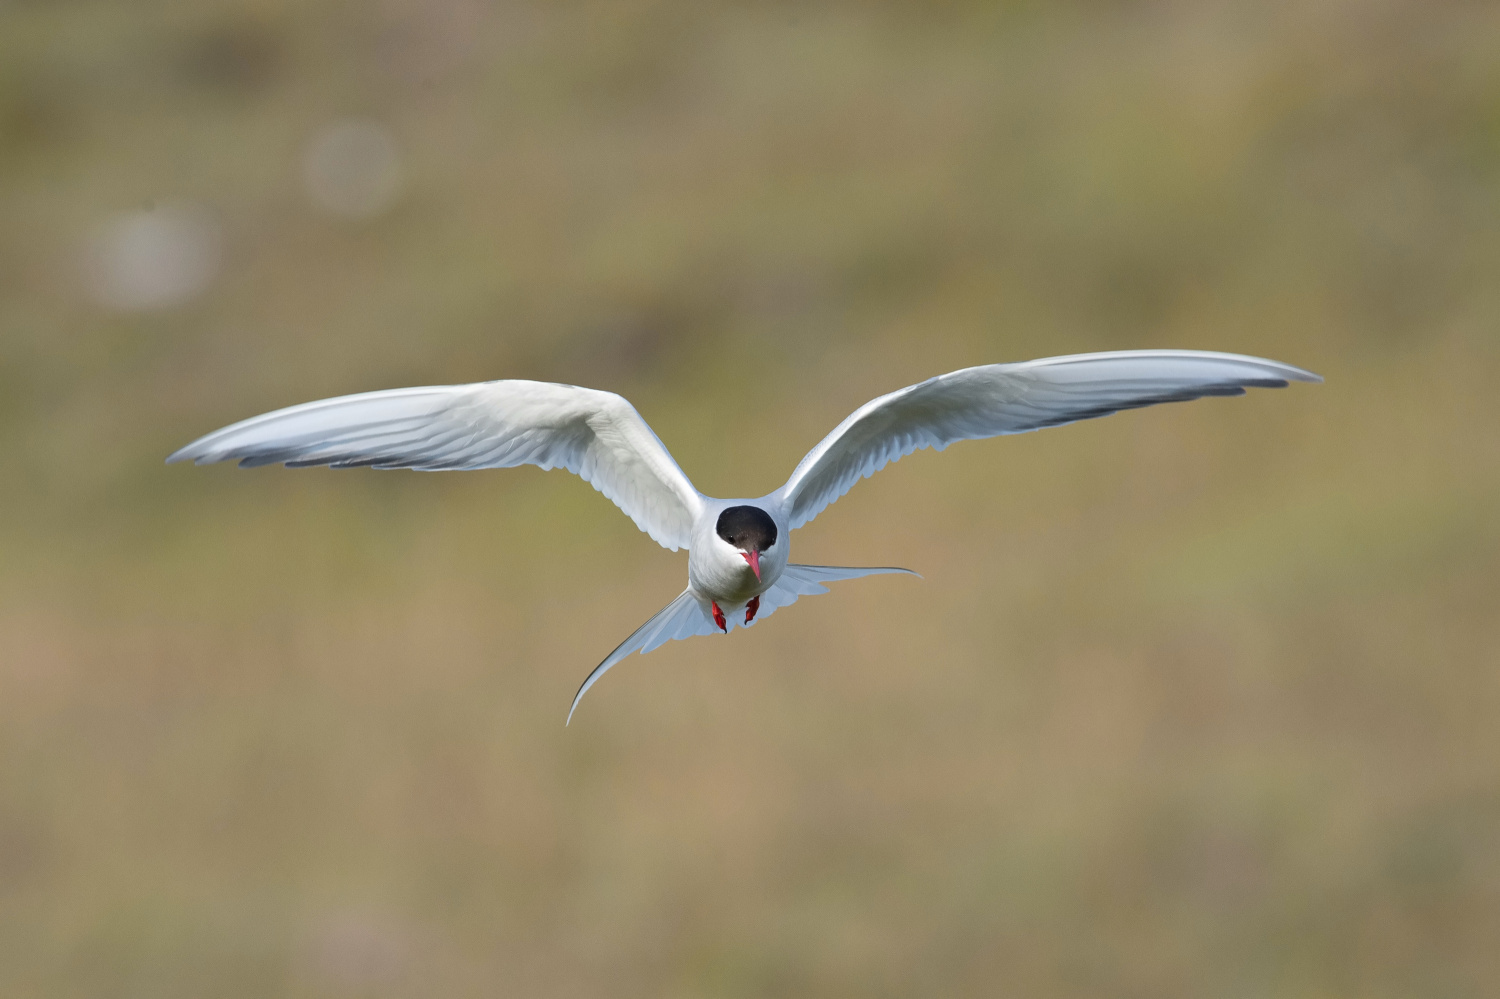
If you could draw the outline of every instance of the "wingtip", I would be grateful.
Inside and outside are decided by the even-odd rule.
[[[1288,364],[1281,363],[1281,376],[1289,381],[1316,384],[1321,383],[1325,380],[1320,374]]]
[[[196,465],[201,465],[210,462],[209,452],[200,446],[202,440],[196,440],[170,453],[165,460],[165,464],[176,464],[190,461]]]

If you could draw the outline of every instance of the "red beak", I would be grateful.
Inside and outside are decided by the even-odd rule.
[[[741,552],[742,557],[746,560],[759,580],[761,576],[759,564],[759,552],[755,550],[747,552]]]

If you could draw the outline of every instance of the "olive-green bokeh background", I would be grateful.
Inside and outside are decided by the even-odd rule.
[[[1163,3],[625,3],[0,0],[0,995],[22,997],[594,996],[1476,997],[1500,994],[1500,6],[1442,0]],[[587,669],[681,588],[685,558],[659,549],[578,479],[531,469],[440,475],[162,466],[168,451],[231,420],[312,398],[383,387],[516,376],[575,382],[626,393],[705,493],[752,496],[772,489],[826,430],[867,398],[953,367],[1090,350],[1167,346],[1259,353],[1322,372],[1327,384],[1170,407],[908,458],[861,485],[794,538],[799,561],[910,565],[926,576],[848,582],[752,631],[674,644],[611,672],[564,730],[567,702]],[[195,203],[217,219],[223,262],[201,293],[171,307],[113,312],[88,295],[88,246],[106,220],[166,203]],[[308,142],[347,115],[383,122],[399,149],[405,184],[387,212],[359,220],[319,213],[301,181]]]

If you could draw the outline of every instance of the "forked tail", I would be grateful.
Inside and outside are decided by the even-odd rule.
[[[628,637],[587,676],[574,697],[568,716],[568,723],[585,693],[610,668],[634,652],[647,653],[670,641],[718,632],[708,599],[700,596],[690,587]],[[827,592],[826,583],[878,574],[903,573],[919,575],[911,570],[892,567],[861,568],[788,564],[776,582],[761,597],[755,622],[766,619],[776,610],[794,603],[799,597]],[[750,627],[749,623],[741,624],[743,605],[724,607],[729,627]]]

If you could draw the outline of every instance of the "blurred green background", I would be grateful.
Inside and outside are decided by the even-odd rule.
[[[0,0],[0,947],[0,995],[19,997],[593,996],[1480,997],[1500,994],[1500,10],[1478,1],[772,3],[245,0]],[[673,644],[612,671],[564,730],[567,703],[586,671],[681,588],[685,568],[576,478],[529,469],[437,475],[162,466],[166,453],[225,422],[321,396],[403,385],[524,376],[615,389],[631,398],[705,493],[753,496],[772,489],[834,423],[872,396],[955,367],[1081,351],[1166,346],[1258,353],[1322,372],[1327,384],[1171,407],[908,458],[855,490],[794,539],[798,561],[908,565],[926,576],[848,582],[752,631]]]

